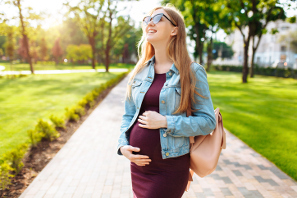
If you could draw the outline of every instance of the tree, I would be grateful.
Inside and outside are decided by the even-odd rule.
[[[34,74],[34,70],[31,58],[29,47],[29,43],[27,35],[26,28],[22,12],[21,1],[22,0],[15,0],[17,1],[13,1],[13,5],[14,5],[18,8],[19,12],[19,17],[21,25],[21,33],[23,37],[22,40],[24,47],[26,55],[27,60],[30,66],[31,73]]]
[[[27,59],[27,55],[25,46],[24,42],[24,38],[19,38],[19,46],[17,51],[18,53],[22,58],[23,59]]]
[[[185,21],[186,25],[189,30],[188,34],[191,40],[195,40],[195,48],[194,57],[199,56],[199,60],[200,64],[203,64],[203,53],[204,43],[207,42],[207,66],[206,70],[209,71],[212,60],[212,56],[213,38],[214,33],[218,31],[218,21],[223,22],[225,20],[220,18],[220,8],[217,4],[218,0],[202,0],[198,1],[190,0],[181,0],[177,1],[173,0],[163,0],[162,4],[171,3],[176,6],[181,11],[184,16]]]
[[[72,62],[78,62],[76,61],[84,62],[92,58],[92,50],[90,45],[88,44],[82,44],[80,45],[68,45],[67,48],[67,53],[66,57]]]
[[[223,59],[226,58],[230,58],[232,57],[234,53],[231,46],[229,46],[224,42],[215,41],[213,44],[213,51],[214,49],[213,55],[213,59],[217,59],[219,56]]]
[[[117,44],[113,46],[111,54],[111,59],[116,60],[121,60],[122,63],[129,63],[131,62],[131,58],[133,55],[137,56],[137,43],[140,39],[142,34],[142,28],[140,27],[136,29],[133,25],[131,25],[129,30],[124,35],[120,35],[118,38]]]
[[[12,19],[17,18],[20,20],[20,28],[19,30],[23,40],[22,41],[26,55],[26,58],[30,66],[31,73],[34,74],[34,70],[31,58],[31,56],[29,48],[29,41],[27,28],[29,27],[29,21],[35,20],[36,21],[41,20],[42,18],[42,14],[38,15],[32,12],[33,9],[30,7],[26,8],[26,14],[27,16],[25,17],[23,12],[24,10],[22,6],[22,0],[6,0],[4,1],[0,1],[0,3],[2,3],[12,5],[16,7],[18,11],[18,15],[17,16],[13,16]],[[8,17],[5,17],[3,13],[2,16],[0,19],[1,20],[5,21],[3,22],[9,21]]]
[[[69,10],[68,14],[73,13],[74,13],[75,17],[76,20],[87,37],[90,45],[91,45],[92,49],[92,68],[95,69],[96,51],[96,38],[100,30],[101,23],[103,22],[105,17],[105,13],[102,10],[104,4],[104,0],[92,0],[84,1],[86,0],[82,0],[76,5],[78,6],[71,6],[69,2],[63,4],[69,8]]]
[[[47,55],[48,51],[47,53],[48,50],[47,45],[45,39],[46,38],[42,38],[40,44],[40,52],[41,60],[43,61],[47,60]]]
[[[286,17],[284,11],[282,7],[278,6],[279,1],[265,1],[261,0],[257,5],[253,5],[251,16],[252,18],[251,24],[252,36],[252,54],[250,72],[250,77],[254,77],[254,57],[257,49],[261,40],[263,34],[267,33],[266,26],[267,26],[269,22],[278,20],[279,19],[284,20]],[[273,29],[271,33],[274,34],[277,30]]]
[[[4,48],[6,57],[8,57],[10,61],[11,65],[14,57],[15,46],[16,28],[15,26],[10,26],[3,22],[4,23],[0,23],[0,34],[4,35],[2,38],[0,45],[0,47],[2,47]],[[0,48],[0,58],[3,54],[4,55],[2,48]],[[12,65],[11,66],[12,68]]]
[[[62,49],[60,45],[60,38],[59,38],[57,39],[56,40],[54,46],[52,49],[52,53],[55,59],[56,66],[57,65],[58,65],[60,57],[64,54],[63,53]]]
[[[191,0],[181,0],[177,1],[173,0],[163,0],[162,3],[164,5],[168,3],[172,3],[175,6],[181,11],[184,16],[186,28],[187,26],[189,29],[188,35],[190,36],[190,39],[195,41],[195,53],[194,54],[195,58],[198,54],[200,64],[203,64],[203,47],[205,39],[205,35],[206,31],[208,28],[206,24],[205,24],[203,20],[201,20],[204,15],[204,7],[207,6],[206,0],[197,1]]]
[[[268,23],[271,21],[274,21],[278,19],[283,19],[285,18],[283,9],[279,6],[281,1],[277,0],[269,0],[271,1],[263,0],[228,0],[230,1],[219,0],[222,8],[221,16],[225,16],[229,26],[220,25],[228,32],[229,32],[237,28],[240,32],[243,38],[244,50],[244,58],[242,74],[242,82],[247,84],[248,68],[248,50],[250,45],[251,39],[252,41],[253,52],[252,59],[252,66],[254,60],[253,56],[256,51],[262,36]],[[258,40],[255,44],[255,40],[256,36]],[[253,66],[250,67],[253,68]]]
[[[105,32],[101,31],[101,43],[102,49],[98,52],[101,54],[101,58],[104,57],[104,63],[106,68],[106,72],[109,72],[110,58],[110,52],[119,41],[123,35],[124,35],[130,30],[133,25],[129,25],[130,20],[130,16],[126,19],[122,16],[117,17],[116,15],[119,11],[117,9],[117,1],[113,6],[111,0],[108,0],[108,8],[107,6],[108,13],[107,11],[108,22],[102,23],[101,30],[105,30],[105,26],[109,27],[107,28],[108,32],[106,34],[106,40],[104,40],[105,36]],[[117,25],[113,27],[112,22],[116,19],[117,21]],[[114,6],[113,8],[111,7]]]
[[[5,44],[4,43],[5,48],[5,52],[7,57],[9,57],[10,64],[10,68],[12,71],[12,63],[14,56],[15,43],[14,34],[14,28],[12,27],[8,27],[7,34],[7,38]]]

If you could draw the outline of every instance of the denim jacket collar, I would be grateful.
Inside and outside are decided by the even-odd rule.
[[[155,61],[155,55],[153,55],[153,57],[148,61],[147,66],[149,66],[154,65]],[[178,75],[179,73],[178,69],[176,68],[174,63],[173,63],[170,69],[170,70],[174,72]]]

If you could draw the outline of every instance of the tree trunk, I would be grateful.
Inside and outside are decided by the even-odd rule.
[[[203,62],[202,52],[203,50],[203,46],[201,41],[199,29],[200,29],[199,24],[195,24],[195,31],[196,35],[197,35],[195,40],[196,44],[196,51],[198,52],[199,58],[199,63],[202,64]]]
[[[253,40],[252,44],[253,42],[252,46],[253,44],[252,49],[252,55],[251,66],[250,77],[254,77],[254,57],[260,42],[262,35],[262,33],[260,33],[259,37],[258,35],[258,40],[256,46],[254,44],[255,40],[254,42],[255,37],[254,39],[255,36],[253,36]]]
[[[247,43],[245,40],[244,43],[244,60],[242,74],[242,83],[247,83],[248,67],[248,55],[249,41],[249,37]]]
[[[92,52],[92,68],[95,69],[96,65],[95,64],[96,52],[95,41],[95,37],[94,36],[89,36],[88,38],[90,46],[91,44]]]
[[[25,48],[27,57],[27,60],[30,66],[31,73],[34,74],[34,69],[32,63],[31,57],[29,49],[29,44],[27,35],[26,35],[24,23],[22,13],[20,2],[20,0],[17,1],[17,6],[19,10],[20,22],[21,22],[22,30],[22,34],[24,41]]]
[[[209,44],[208,42],[207,51],[207,66],[206,71],[209,72],[210,70],[211,65],[212,61],[212,56],[213,58],[212,53],[212,43],[213,45],[212,35]]]
[[[110,11],[109,18],[109,30],[108,39],[106,44],[105,53],[105,62],[106,72],[109,72],[110,56],[111,41],[112,33],[112,20],[113,20],[112,16],[113,12],[112,14],[111,10],[108,11]]]
[[[198,50],[199,56],[199,60],[200,64],[203,64],[203,42],[200,41],[199,50],[198,48],[199,52]]]
[[[250,70],[250,77],[253,78],[254,76],[254,57],[256,50],[256,48],[252,47],[253,50],[252,51],[251,65]],[[253,47],[254,45],[254,37],[253,39]]]

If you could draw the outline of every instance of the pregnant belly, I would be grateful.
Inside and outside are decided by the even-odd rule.
[[[131,146],[140,148],[140,152],[133,152],[133,154],[149,155],[147,156],[152,157],[153,157],[158,154],[161,155],[161,147],[160,142],[159,129],[151,129],[143,128],[139,126],[140,122],[136,121],[133,126],[131,130],[130,137],[130,144]]]

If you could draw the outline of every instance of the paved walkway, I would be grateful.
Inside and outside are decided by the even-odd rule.
[[[19,198],[58,197],[64,197],[62,198],[75,197],[82,198],[86,197],[105,198],[109,197],[122,198],[132,198],[132,194],[130,172],[130,161],[123,157],[116,154],[117,139],[119,135],[121,117],[124,111],[123,99],[124,99],[126,85],[128,78],[126,77],[118,86],[114,87],[108,95],[72,136],[64,146],[39,174]],[[227,149],[223,150],[216,170],[210,175],[204,178],[200,178],[195,175],[189,192],[185,192],[182,198],[207,197],[246,197],[257,198],[266,197],[270,198],[277,197],[297,197],[297,183],[269,162],[247,146],[241,141],[227,131]]]
[[[80,69],[78,70],[35,70],[34,73],[37,74],[58,74],[73,73],[77,73],[94,72],[103,72],[107,71],[104,69]],[[27,70],[23,71],[0,71],[0,75],[12,75],[27,74],[31,74],[31,71]],[[124,72],[128,70],[129,69],[124,68],[120,68],[118,69],[109,69],[109,72]]]

